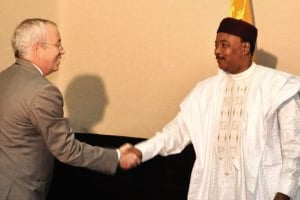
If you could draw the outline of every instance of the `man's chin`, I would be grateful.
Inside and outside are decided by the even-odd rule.
[[[223,70],[226,71],[227,67],[223,64],[219,62],[218,63],[218,67]]]

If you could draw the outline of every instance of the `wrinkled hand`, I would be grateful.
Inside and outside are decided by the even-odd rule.
[[[119,148],[121,154],[119,163],[120,167],[124,170],[127,170],[132,168],[135,167],[141,163],[142,159],[142,153],[136,148],[131,145],[132,144],[127,143],[123,145]]]

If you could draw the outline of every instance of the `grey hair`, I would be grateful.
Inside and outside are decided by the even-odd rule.
[[[27,19],[21,22],[16,28],[14,32],[13,36],[11,40],[11,45],[13,49],[15,58],[21,58],[27,55],[28,55],[30,48],[34,43],[39,42],[41,43],[45,41],[46,31],[45,25],[48,24],[56,25],[55,23],[49,20],[45,19],[35,18],[30,18],[32,19]]]

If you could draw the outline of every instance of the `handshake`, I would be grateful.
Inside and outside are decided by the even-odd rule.
[[[128,170],[139,165],[142,161],[142,154],[140,150],[136,148],[131,144],[127,143],[126,143],[119,147],[120,155],[119,165],[121,169],[126,170]]]

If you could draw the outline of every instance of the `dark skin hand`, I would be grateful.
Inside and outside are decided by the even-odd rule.
[[[282,193],[276,193],[274,200],[290,200],[290,197]]]

